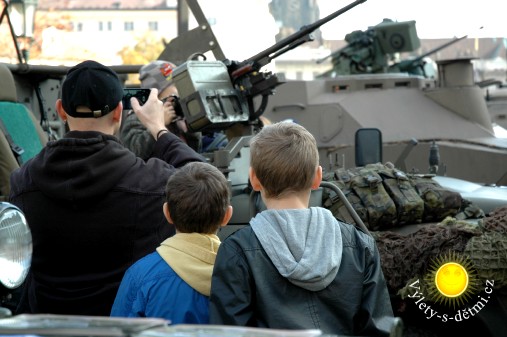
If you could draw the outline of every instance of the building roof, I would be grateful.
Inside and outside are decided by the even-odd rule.
[[[164,0],[39,0],[37,8],[40,10],[86,10],[95,9],[106,10],[129,9],[144,9],[167,8],[166,1]]]

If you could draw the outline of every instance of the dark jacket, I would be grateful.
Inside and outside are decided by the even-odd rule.
[[[388,335],[393,316],[390,300],[381,268],[379,255],[373,238],[350,225],[336,221],[329,211],[321,208],[312,208],[303,210],[268,210],[260,213],[251,221],[251,225],[237,231],[224,240],[218,252],[213,273],[210,301],[210,323],[283,329],[319,329],[325,334],[380,336]]]
[[[39,154],[12,173],[10,201],[23,210],[32,233],[33,243],[33,255],[30,273],[27,279],[19,312],[91,315],[109,315],[118,288],[124,273],[131,264],[154,250],[162,241],[175,232],[165,219],[162,211],[165,187],[168,177],[179,167],[190,161],[202,161],[201,157],[174,135],[165,132],[156,143],[154,151],[157,157],[145,162],[122,145],[117,138],[97,132],[71,131],[62,139],[49,143]]]
[[[123,144],[138,156],[143,159],[146,160],[154,156],[153,147],[155,140],[151,134],[141,122],[133,111],[130,111],[122,123],[120,131],[120,139]],[[201,133],[184,132],[178,127],[176,123],[171,123],[166,126],[169,131],[183,140],[193,149],[197,152],[201,152],[202,146]]]

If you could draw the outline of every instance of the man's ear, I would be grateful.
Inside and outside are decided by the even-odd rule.
[[[173,223],[170,213],[169,209],[168,204],[166,201],[163,205],[163,212],[166,219],[170,224],[174,224]]]
[[[120,101],[116,108],[114,109],[112,113],[113,113],[113,121],[121,122],[122,117],[123,105],[121,101]]]
[[[229,205],[226,210],[224,217],[221,224],[220,223],[220,227],[225,227],[227,225],[231,218],[233,213],[233,207],[230,205]]]
[[[254,191],[260,191],[262,188],[262,186],[260,182],[252,168],[251,166],[249,169],[249,176],[250,182]]]
[[[63,107],[62,101],[61,99],[57,99],[56,104],[55,104],[57,112],[61,119],[65,122],[67,119],[67,115]]]
[[[322,167],[320,166],[318,166],[313,180],[311,188],[314,190],[318,189],[322,180]]]

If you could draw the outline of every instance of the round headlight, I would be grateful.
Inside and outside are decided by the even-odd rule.
[[[6,288],[13,289],[19,287],[25,279],[31,264],[32,252],[32,236],[24,215],[18,207],[6,202],[0,202],[0,281]]]

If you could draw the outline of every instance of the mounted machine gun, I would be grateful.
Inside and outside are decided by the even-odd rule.
[[[420,75],[425,77],[429,77],[425,69],[425,58],[467,37],[466,35],[462,37],[453,39],[415,58],[395,62],[395,54],[405,52],[412,52],[416,50],[420,47],[420,40],[418,37],[414,21],[395,22],[389,19],[385,19],[380,24],[370,27],[365,31],[356,30],[350,33],[345,36],[346,46],[332,53],[328,56],[319,60],[319,64],[331,56],[333,68],[327,72],[319,76],[320,78],[329,77],[335,77],[341,75],[369,74],[380,73],[407,73],[413,75]]]
[[[392,65],[390,65],[387,72],[399,73],[403,72],[415,75],[420,75],[424,77],[430,77],[427,73],[425,67],[426,63],[425,59],[431,55],[456,43],[468,37],[465,35],[459,38],[455,38],[415,58],[411,58],[404,60],[398,62]]]
[[[182,50],[178,47],[183,47],[180,37],[187,39],[191,36],[198,41],[196,44],[200,50],[186,51],[188,59],[174,70],[173,79],[180,95],[176,103],[176,109],[186,120],[189,129],[194,132],[204,130],[225,130],[237,125],[234,131],[226,130],[241,137],[231,137],[229,144],[225,149],[206,154],[212,163],[226,173],[231,172],[231,162],[248,142],[255,126],[259,124],[259,118],[263,113],[267,105],[269,96],[275,92],[275,88],[285,81],[269,71],[262,71],[260,69],[277,57],[313,39],[312,32],[331,20],[362,3],[367,0],[358,0],[327,16],[313,23],[303,27],[298,31],[263,51],[241,62],[226,59],[217,42],[197,3],[191,0],[188,3],[200,24],[197,28],[171,41],[159,58],[181,60]],[[211,45],[216,61],[207,61],[204,54]],[[259,96],[261,102],[256,109],[256,103]]]
[[[204,51],[193,53],[187,61],[176,68],[173,76],[180,95],[179,104],[189,127],[193,131],[198,131],[209,128],[222,129],[238,122],[252,122],[263,114],[269,96],[273,94],[275,87],[284,82],[276,75],[269,72],[263,72],[259,70],[277,57],[313,39],[311,33],[324,24],[367,0],[358,0],[323,18],[302,28],[297,32],[280,41],[269,48],[241,62],[225,59],[214,61],[196,60],[200,56],[204,57]],[[259,107],[255,109],[253,99],[261,95],[261,102]],[[199,28],[208,31],[207,22],[199,22]],[[160,58],[169,56],[170,52],[163,52]],[[175,49],[172,43],[167,46],[166,50]],[[193,1],[189,1],[189,5],[194,9]],[[224,54],[219,50],[219,58]],[[197,15],[197,19],[201,18],[201,15]]]

